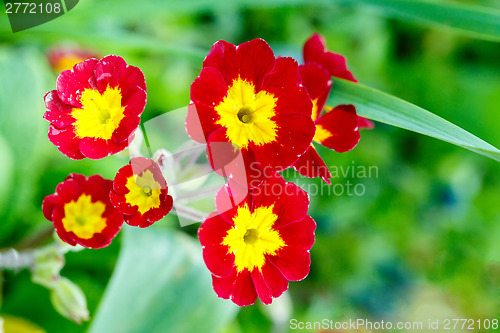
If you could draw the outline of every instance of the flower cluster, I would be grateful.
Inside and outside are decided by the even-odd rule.
[[[288,281],[296,281],[306,278],[310,268],[310,250],[314,242],[315,221],[307,214],[309,206],[308,194],[294,184],[287,182],[277,173],[291,167],[306,177],[320,177],[330,184],[331,173],[312,145],[313,141],[339,152],[349,151],[356,146],[360,138],[359,129],[374,127],[370,121],[358,116],[354,105],[339,105],[333,108],[325,106],[335,77],[357,82],[346,66],[345,58],[326,50],[323,38],[315,33],[304,45],[304,64],[300,65],[292,58],[275,58],[272,50],[262,39],[256,39],[237,46],[223,41],[216,42],[205,59],[200,75],[191,85],[191,102],[186,120],[186,130],[193,140],[207,144],[207,155],[214,170],[222,176],[229,178],[228,183],[216,196],[216,210],[202,223],[198,234],[205,262],[212,275],[214,289],[219,297],[229,299],[241,306],[253,304],[258,296],[265,305],[271,303],[273,298],[280,296],[288,287]],[[235,159],[241,153],[241,159]]]
[[[205,262],[212,276],[213,287],[217,295],[241,306],[253,304],[258,298],[266,305],[287,290],[290,281],[302,280],[310,273],[310,251],[315,241],[316,222],[308,215],[309,195],[295,184],[285,181],[278,172],[292,167],[305,177],[320,177],[328,183],[332,175],[313,146],[313,141],[339,153],[354,149],[360,138],[359,129],[374,127],[370,121],[358,116],[353,105],[326,106],[334,80],[338,78],[356,81],[346,66],[345,58],[326,50],[322,36],[315,34],[304,45],[304,65],[289,57],[276,57],[268,44],[262,39],[256,39],[236,46],[224,41],[216,42],[205,59],[200,74],[191,85],[191,99],[186,120],[186,131],[192,139],[206,145],[209,162],[216,173],[229,179],[215,197],[216,210],[203,221],[198,232]],[[133,138],[146,104],[146,90],[145,77],[139,68],[127,65],[119,56],[107,56],[99,60],[92,58],[81,62],[58,75],[56,89],[45,95],[46,112],[44,118],[50,122],[48,137],[63,154],[73,159],[99,159],[124,150]],[[96,175],[89,177],[73,173],[57,186],[55,193],[46,197],[42,205],[44,216],[53,223],[60,238],[69,244],[95,248],[106,247],[117,234],[124,223],[141,228],[149,227],[169,213],[174,204],[161,169],[155,161],[142,157],[135,157],[118,171],[113,182]]]
[[[127,65],[121,57],[110,55],[99,60],[92,58],[78,63],[70,70],[65,70],[59,74],[56,85],[57,89],[49,92],[45,96],[46,111],[44,118],[50,122],[48,138],[63,153],[73,159],[91,158],[98,159],[114,154],[126,148],[133,138],[146,104],[146,86],[144,74],[139,68]],[[157,163],[147,158],[139,157],[130,160],[130,164],[119,170],[113,182],[98,175],[88,177],[78,174],[70,174],[65,181],[58,185],[54,194],[47,196],[44,200],[42,206],[45,217],[53,223],[60,238],[72,246],[78,244],[91,248],[99,248],[107,246],[120,230],[124,222],[133,226],[148,227],[168,214],[173,205],[173,199],[168,193],[168,187]]]

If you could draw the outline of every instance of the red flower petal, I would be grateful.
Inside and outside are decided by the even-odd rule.
[[[94,73],[94,68],[98,61],[99,60],[91,58],[75,65],[72,70],[66,70],[59,74],[56,82],[57,92],[61,101],[67,104],[69,104],[75,107],[81,108],[80,98],[82,93],[85,89],[93,89],[96,87]]]
[[[312,144],[305,153],[294,163],[293,168],[300,174],[306,177],[312,178],[321,177],[326,183],[331,184],[329,179],[333,177],[332,176],[327,166],[317,152]]]
[[[213,108],[205,106],[202,104],[196,105],[192,103],[188,105],[188,107],[185,125],[188,136],[193,140],[199,143],[206,143],[207,139],[211,132],[215,131],[219,127],[215,123],[215,121],[210,120],[206,123],[210,124],[205,133],[201,123],[200,117],[208,115],[208,113],[213,112]],[[210,119],[210,116],[206,118]]]
[[[276,104],[275,113],[276,111],[276,117],[288,115],[304,115],[311,118],[313,105],[305,87],[295,87],[282,92]]]
[[[358,118],[354,105],[339,105],[319,118],[316,122],[317,126],[321,126],[324,130],[328,131],[331,135],[323,137],[317,140],[317,135],[314,139],[323,145],[338,152],[344,152],[353,149],[357,144],[359,142],[360,136],[358,129]]]
[[[291,166],[308,148],[314,135],[315,127],[311,118],[302,114],[289,114],[291,115],[277,116],[273,119],[276,123],[278,127],[277,141],[260,146],[250,143],[250,147],[255,154],[256,160],[259,164],[258,166],[263,170],[269,169],[275,171],[281,171]]]
[[[170,212],[173,207],[173,198],[169,195],[168,195],[166,190],[162,190],[162,193],[160,197],[161,202],[159,207],[155,209],[151,209],[142,215],[140,219],[138,215],[132,222],[129,215],[125,215],[125,222],[132,226],[137,226],[141,228],[145,228],[150,226],[164,217]]]
[[[52,214],[55,207],[59,202],[57,194],[53,194],[46,197],[45,198],[42,203],[42,210],[44,217],[50,221],[54,220],[53,219]]]
[[[212,106],[220,103],[227,94],[227,85],[219,71],[212,67],[204,67],[199,75],[191,85],[191,99],[196,105],[201,104],[208,106]],[[212,116],[216,119],[212,120],[215,121],[219,118],[215,111],[212,111]]]
[[[309,250],[311,249],[315,241],[314,232],[316,228],[316,224],[312,218],[308,215],[306,215],[303,220],[289,224],[278,229],[280,234],[280,235],[287,245],[278,251],[278,253],[274,256],[268,256],[268,258],[281,272],[285,277],[287,279],[291,281],[298,281],[304,279],[309,273],[311,263]]]
[[[325,106],[326,101],[330,93],[332,85],[332,81],[329,73],[321,66],[315,63],[308,63],[299,67],[303,84],[306,88],[313,103],[312,119],[315,120],[320,116]]]
[[[62,102],[57,94],[57,90],[53,90],[44,95],[44,101],[47,108],[48,109],[42,117],[52,123],[52,125],[58,128],[63,128],[68,126],[72,124],[75,120],[71,115],[73,108],[71,105],[66,104]]]
[[[95,71],[96,84],[101,95],[108,86],[113,88],[120,87],[123,94],[127,94],[126,90],[130,87],[138,87],[145,91],[146,91],[146,84],[143,72],[137,67],[127,65],[124,59],[115,55],[109,55],[104,57],[96,64],[94,69]]]
[[[213,275],[212,276],[213,287],[218,296],[225,299],[231,299],[236,304],[240,306],[246,306],[254,304],[257,298],[257,295],[253,281],[247,269],[239,273],[236,272],[236,269],[233,269],[233,273],[229,276],[224,278],[219,278]]]
[[[361,129],[373,129],[375,125],[372,121],[363,117],[359,116],[358,119],[358,128]]]
[[[107,140],[96,138],[85,137],[81,139],[78,146],[81,153],[84,156],[91,159],[100,159],[111,155],[121,151],[125,149],[128,145],[128,141],[125,141],[119,144],[117,144],[111,140]]]
[[[224,79],[226,84],[230,84],[234,78],[238,77],[240,62],[239,64],[238,57],[236,51],[236,46],[232,44],[222,40],[217,42],[213,45],[211,50],[206,57],[203,63],[203,67],[212,67],[219,71]]]
[[[275,65],[275,57],[273,52],[269,45],[262,39],[255,39],[239,45],[236,50],[240,66],[239,71],[240,77],[245,80],[252,82],[258,90],[261,88],[263,79],[271,72]]]
[[[215,204],[218,214],[225,220],[230,224],[233,224],[232,219],[236,213],[235,208],[239,206],[242,206],[246,203],[250,208],[252,205],[250,192],[247,186],[242,185],[235,181],[231,179],[229,179],[227,184],[220,189],[216,195],[215,200]]]
[[[203,222],[198,231],[198,237],[203,248],[203,257],[208,269],[209,269],[212,274],[218,277],[228,277],[232,272],[234,264],[234,254],[228,253],[228,247],[221,244],[228,231],[232,226],[219,216],[214,214]]]
[[[118,128],[114,132],[112,138],[113,141],[118,144],[128,141],[127,144],[133,140],[133,135],[140,123],[140,117],[145,107],[146,103],[147,95],[145,91],[138,87],[132,87],[127,90],[127,94],[123,94],[122,101],[122,105],[125,107],[124,112],[124,117],[121,121]]]
[[[255,269],[251,272],[251,276],[254,283],[257,294],[262,302],[262,303],[267,304],[271,304],[273,298],[279,297],[282,293],[288,289],[288,281],[278,269],[272,264],[268,261],[266,261],[261,270]]]
[[[280,174],[276,173],[266,179],[259,187],[252,190],[253,208],[265,206],[266,207],[274,205],[273,211],[279,218],[274,224],[273,229],[280,228],[290,223],[301,220],[306,216],[309,206],[309,196],[303,189],[291,182],[286,182]]]
[[[219,41],[215,43],[203,63],[203,67],[213,67],[221,73],[227,85],[231,85],[232,81],[240,77],[245,80],[250,81],[259,89],[265,76],[274,68],[275,62],[274,53],[266,42],[261,39],[255,39],[237,46],[224,41]]]
[[[277,96],[281,96],[281,94],[289,89],[294,88],[298,86],[300,82],[300,78],[297,61],[294,59],[289,57],[285,57],[276,59],[276,63],[274,69],[266,76],[262,85],[262,89],[271,93]]]
[[[79,142],[74,140],[75,135],[73,126],[69,126],[62,129],[57,128],[51,124],[49,127],[48,137],[51,143],[53,143],[61,152],[69,157],[69,158],[77,160],[85,158],[85,156],[81,152],[79,146]]]
[[[221,176],[230,178],[245,186],[254,187],[258,186],[262,181],[264,176],[261,168],[261,164],[256,161],[254,150],[244,149],[240,149],[236,145],[229,143],[226,134],[226,127],[221,127],[210,135],[207,146],[207,157],[214,171]]]
[[[304,43],[303,55],[305,63],[313,62],[317,63],[329,71],[330,75],[355,82],[358,82],[347,68],[346,61],[344,57],[338,54],[326,50],[326,42],[322,35],[315,33]]]

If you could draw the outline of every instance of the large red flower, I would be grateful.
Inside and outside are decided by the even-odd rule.
[[[346,61],[344,57],[326,50],[324,38],[318,34],[314,34],[304,45],[304,58],[305,64],[300,66],[300,72],[303,84],[307,89],[313,104],[312,118],[316,126],[316,133],[312,140],[338,152],[344,152],[353,149],[360,140],[359,128],[373,128],[373,123],[368,119],[358,116],[354,105],[339,105],[334,108],[325,106],[333,84],[331,77],[338,77],[357,82],[346,66]],[[331,174],[324,162],[312,144],[293,166],[301,174],[308,177],[321,177],[325,182],[330,183]]]
[[[82,159],[86,157],[93,159],[99,159],[118,152],[126,148],[140,122],[140,116],[145,108],[146,100],[146,87],[144,75],[139,68],[127,65],[121,57],[110,55],[99,60],[92,58],[76,64],[73,69],[64,71],[58,76],[56,85],[57,89],[47,93],[44,98],[47,109],[44,118],[50,122],[48,137],[50,141],[56,145],[61,152],[73,159]]]
[[[213,167],[221,174],[219,168],[231,161],[237,149],[241,149],[244,164],[238,164],[231,170],[225,170],[222,174],[232,176],[240,171],[235,168],[245,169],[248,183],[252,186],[258,185],[263,179],[263,171],[280,171],[292,165],[310,144],[314,134],[314,124],[311,119],[312,104],[305,88],[301,86],[297,62],[291,58],[280,58],[276,59],[269,45],[262,39],[256,39],[237,46],[224,41],[216,42],[204,61],[202,71],[191,87],[191,105],[188,111],[186,126],[188,134],[196,141],[208,144],[208,153]],[[217,145],[218,149],[212,149],[219,141],[227,145]]]
[[[109,194],[113,183],[97,175],[89,177],[73,173],[68,176],[65,181],[58,185],[54,194],[47,196],[44,200],[42,206],[44,216],[53,223],[59,237],[64,241],[73,246],[77,244],[90,248],[101,248],[108,245],[120,230],[124,220],[123,215],[113,207],[109,199]]]
[[[119,170],[113,182],[113,189],[110,193],[110,199],[116,209],[125,214],[125,222],[132,226],[147,227],[167,215],[172,208],[173,204],[173,199],[168,193],[168,188],[165,180],[157,163],[149,159],[141,157],[131,158],[130,163]]]
[[[309,202],[307,193],[294,184],[285,182],[277,172],[264,181],[260,186],[249,191],[232,181],[220,190],[216,198],[217,212],[212,213],[201,225],[198,234],[203,250],[204,260],[212,275],[214,289],[219,297],[231,300],[238,305],[243,306],[253,304],[258,296],[265,305],[288,289],[288,281],[302,280],[308,275],[310,267],[310,255],[309,251],[314,243],[315,222],[307,213]]]

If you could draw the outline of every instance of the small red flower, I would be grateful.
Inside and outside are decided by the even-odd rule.
[[[101,248],[108,245],[120,230],[123,223],[123,214],[114,208],[109,199],[109,193],[112,186],[112,182],[97,175],[88,177],[78,174],[72,173],[65,180],[56,187],[55,193],[46,197],[43,202],[42,207],[44,216],[54,224],[57,234],[62,240],[71,245],[79,244],[89,248]]]
[[[308,275],[310,267],[310,251],[315,239],[314,233],[316,226],[314,221],[307,213],[309,202],[307,193],[294,184],[285,182],[281,176],[276,173],[264,181],[259,187],[252,189],[248,192],[231,180],[218,193],[216,199],[217,212],[212,213],[201,225],[198,234],[203,250],[203,258],[212,275],[214,289],[219,297],[231,300],[239,306],[252,305],[258,296],[264,304],[270,304],[273,298],[279,297],[288,287],[288,281],[302,280]]]
[[[304,63],[316,63],[326,69],[331,76],[345,79],[354,82],[358,82],[354,77],[351,71],[348,70],[346,60],[342,55],[328,51],[326,47],[326,40],[322,35],[315,33],[305,42],[303,50]],[[359,116],[358,127],[362,128],[370,129],[374,127],[374,123],[365,118]]]
[[[126,148],[140,122],[140,116],[145,108],[146,100],[146,87],[144,75],[139,68],[127,65],[121,57],[110,55],[99,60],[95,59],[89,59],[75,65],[72,70],[63,71],[58,77],[56,85],[57,89],[47,93],[44,98],[47,109],[44,118],[51,123],[48,135],[50,141],[57,146],[61,152],[73,159],[82,159],[86,157],[93,159],[99,159],[118,152]]]
[[[240,148],[245,164],[237,166],[246,170],[247,179],[254,187],[264,179],[262,170],[275,171],[284,170],[294,163],[310,144],[314,133],[314,124],[311,119],[311,102],[305,89],[301,86],[297,62],[291,58],[280,58],[276,59],[269,45],[262,39],[255,39],[237,46],[224,41],[216,42],[204,61],[202,71],[191,87],[191,98],[192,104],[188,110],[186,129],[193,140],[208,144],[210,161],[218,173],[218,167],[231,160],[235,150]],[[226,149],[211,149],[214,143],[226,143]]]
[[[123,167],[118,171],[113,183],[113,189],[110,193],[110,199],[116,209],[125,214],[125,222],[133,226],[137,226],[142,228],[148,227],[168,214],[173,206],[173,199],[168,193],[168,188],[165,180],[157,163],[149,159],[141,157],[131,158],[130,164]]]
[[[59,73],[65,70],[70,70],[78,63],[91,58],[97,58],[99,55],[95,52],[89,50],[72,47],[55,47],[48,51],[48,59],[51,66],[55,72]]]
[[[303,52],[304,62],[307,63],[313,62],[318,64],[325,68],[329,73],[332,76],[341,78],[355,82],[358,82],[347,68],[346,59],[342,55],[331,52],[326,49],[326,42],[324,37],[317,33],[315,33],[304,43]]]
[[[358,116],[354,105],[339,105],[334,108],[325,106],[333,84],[331,77],[338,77],[357,82],[346,66],[346,62],[344,57],[326,50],[324,38],[320,34],[315,34],[304,44],[304,56],[305,64],[300,66],[300,72],[303,84],[307,89],[313,103],[312,119],[316,122],[316,133],[312,140],[338,152],[345,152],[354,148],[360,140],[359,128],[373,128],[373,123],[368,119]],[[299,173],[307,177],[320,177],[329,184],[331,176],[327,166],[317,152],[312,144],[306,152],[297,160],[293,166]]]

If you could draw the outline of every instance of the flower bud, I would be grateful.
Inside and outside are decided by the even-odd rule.
[[[75,284],[65,277],[61,277],[58,282],[52,290],[50,295],[51,301],[54,307],[61,315],[79,324],[80,324],[82,320],[87,321],[89,318],[89,313],[87,308],[87,304],[85,296],[80,288]]]
[[[49,246],[35,250],[33,254],[34,260],[32,270],[32,281],[48,288],[53,288],[58,282],[60,278],[60,271],[64,265],[64,258],[62,254],[58,251],[56,247],[52,246]]]

